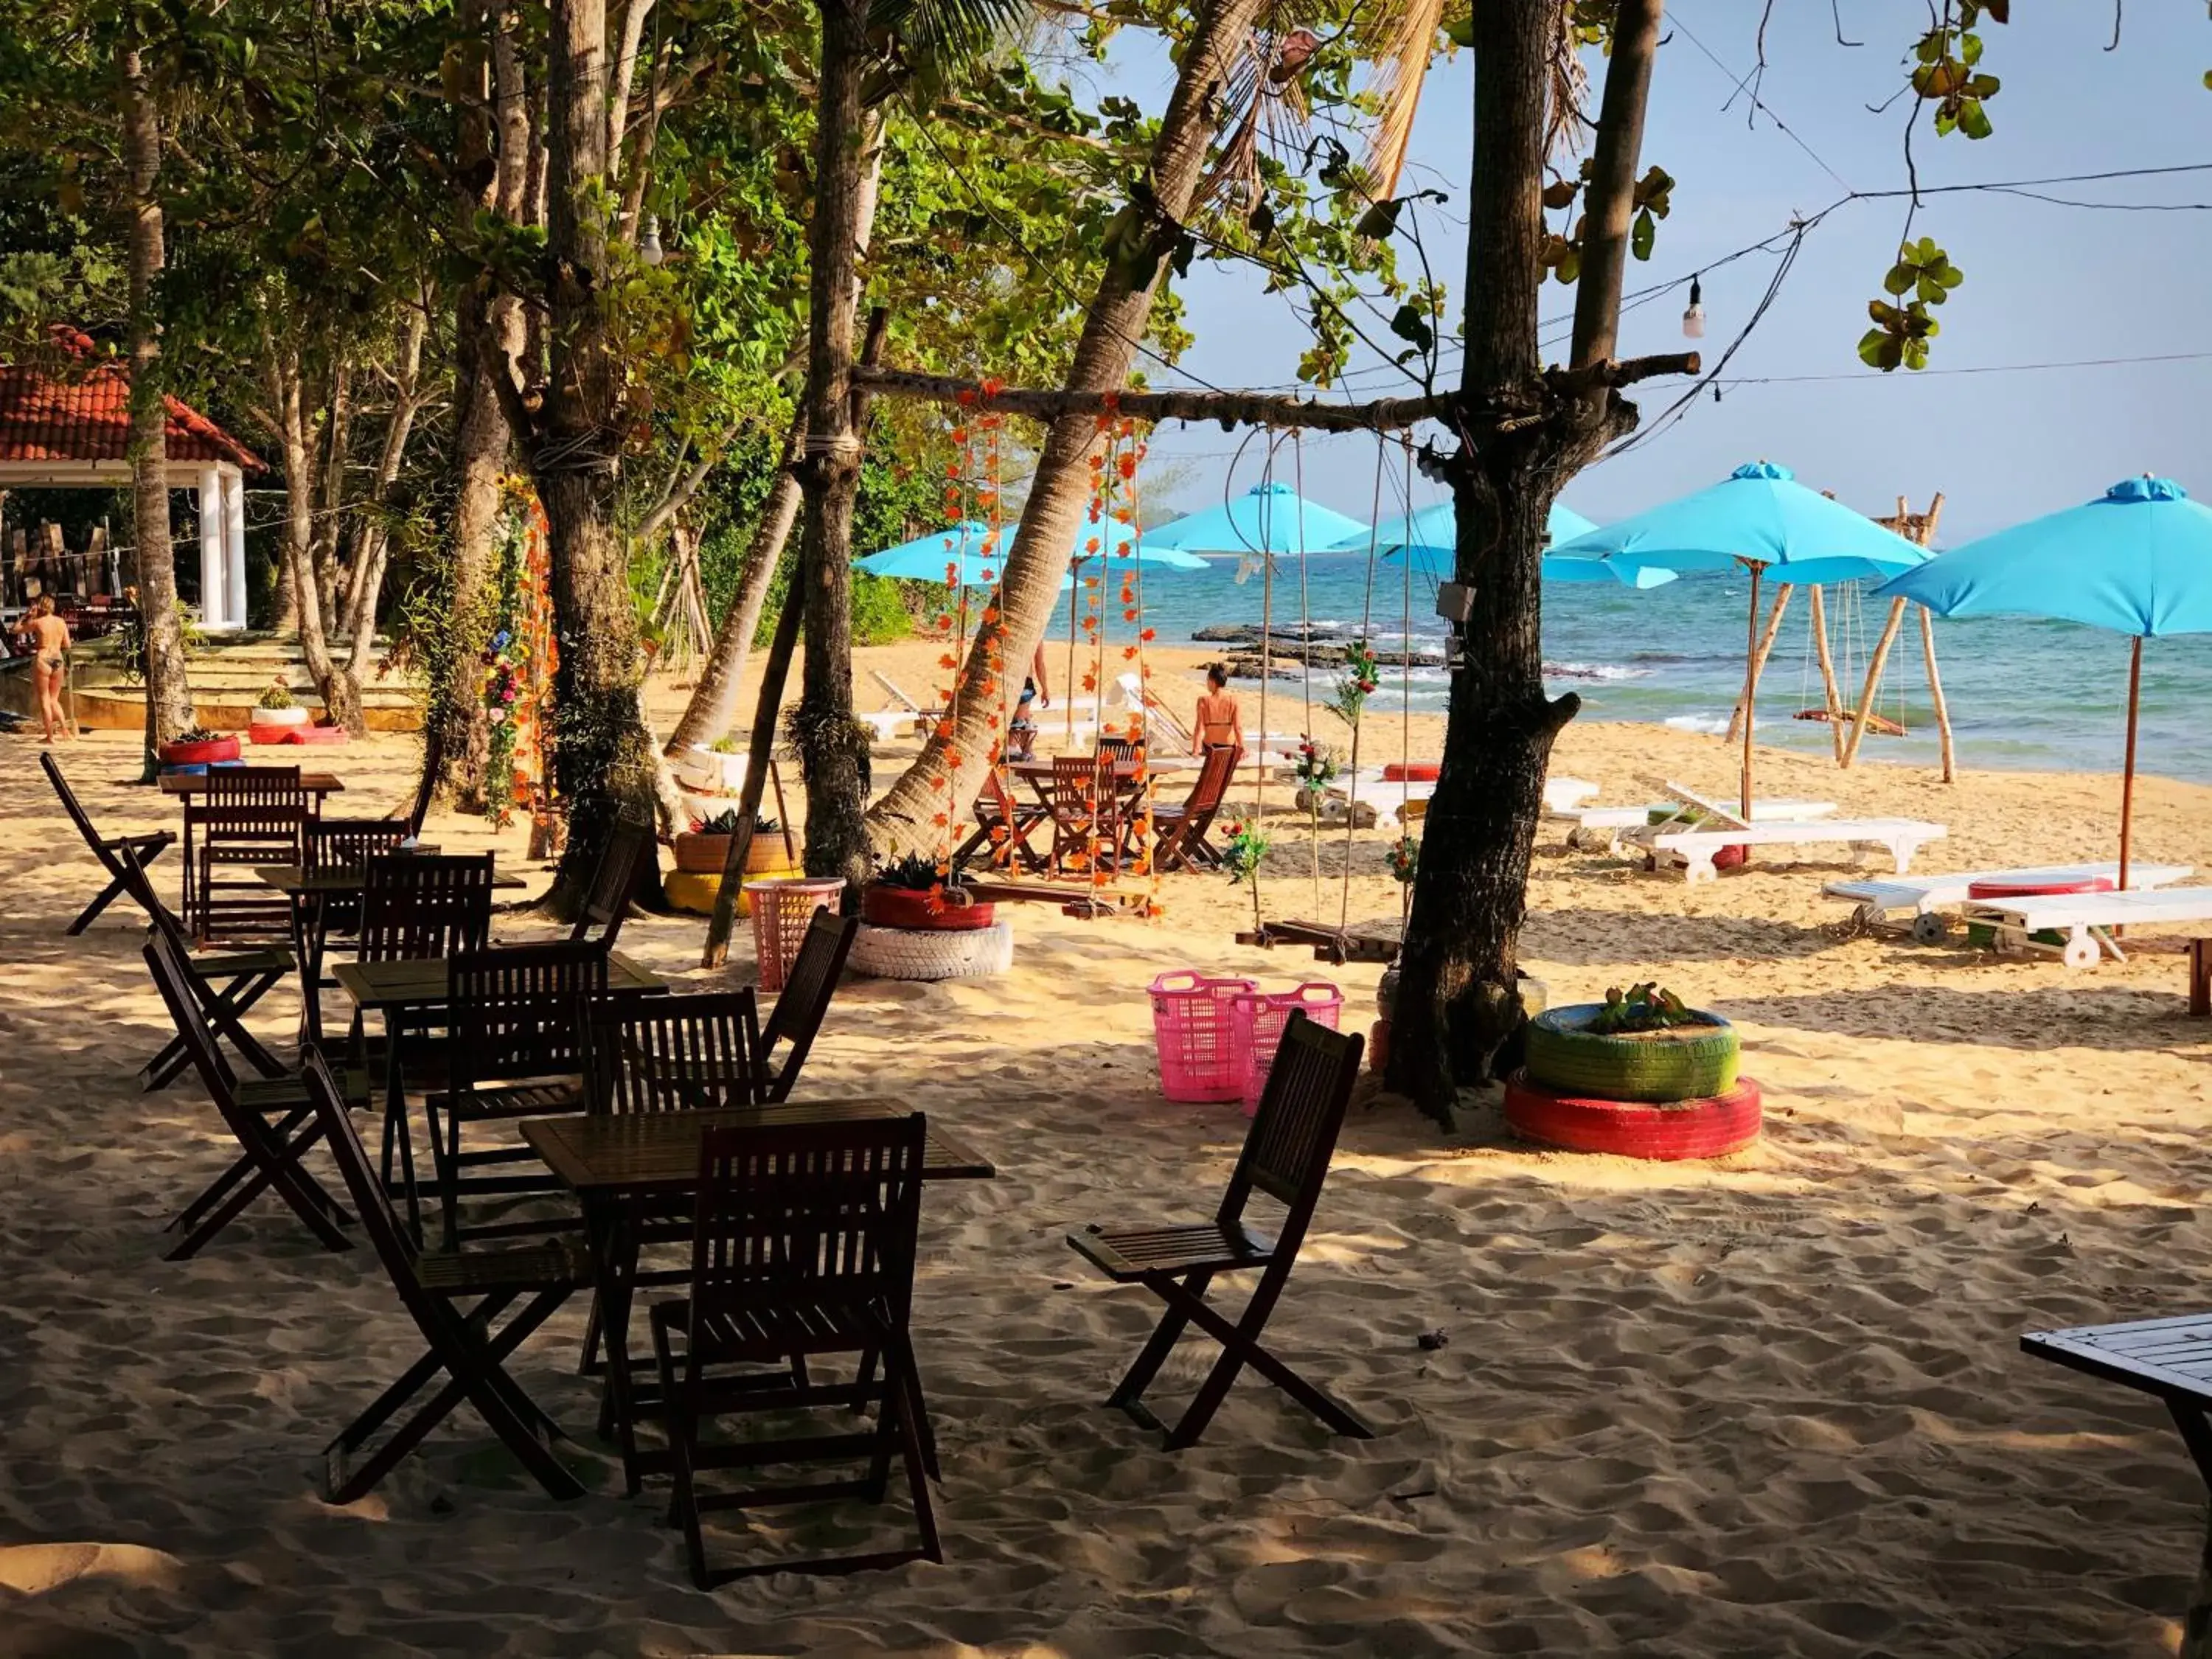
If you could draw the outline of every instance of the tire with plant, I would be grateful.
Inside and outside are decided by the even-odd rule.
[[[1764,1121],[1760,1086],[1751,1078],[1737,1078],[1728,1089],[1711,1096],[1660,1103],[1589,1097],[1534,1083],[1524,1071],[1508,1080],[1503,1106],[1508,1124],[1521,1138],[1565,1150],[1666,1161],[1716,1158],[1742,1149],[1758,1139]]]
[[[1620,1101],[1663,1103],[1722,1095],[1735,1082],[1740,1057],[1739,1037],[1730,1024],[1717,1015],[1689,1008],[1656,988],[1640,985],[1628,994],[1610,990],[1607,1002],[1552,1008],[1534,1016],[1527,1026],[1524,1065],[1530,1081],[1568,1094]]]
[[[980,932],[995,926],[995,905],[975,900],[968,887],[963,870],[957,865],[948,867],[925,855],[911,854],[882,862],[861,894],[861,917],[870,927],[912,932]]]

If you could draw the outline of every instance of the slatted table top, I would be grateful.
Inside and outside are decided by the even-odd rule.
[[[765,1107],[686,1110],[629,1115],[572,1115],[524,1120],[519,1128],[528,1144],[565,1184],[583,1195],[652,1194],[689,1191],[696,1186],[701,1139],[708,1127],[806,1125],[899,1117],[912,1110],[911,1102],[887,1097],[865,1097],[786,1103]],[[933,1121],[927,1131],[923,1170],[924,1179],[994,1179],[996,1170],[988,1161],[945,1134]]]
[[[2031,1354],[2145,1391],[2203,1401],[2212,1400],[2212,1311],[2156,1319],[2028,1334],[2021,1338],[2023,1349]]]
[[[365,884],[364,872],[357,867],[324,868],[310,872],[298,863],[254,866],[252,874],[270,887],[289,893],[348,895],[361,892]],[[524,878],[508,872],[495,871],[491,883],[495,889],[516,890],[528,885]]]
[[[366,963],[338,963],[331,969],[333,978],[362,1009],[377,1010],[443,1003],[448,992],[449,957],[433,958]],[[667,981],[618,952],[609,952],[608,990],[611,993],[658,993],[668,990]]]
[[[206,775],[202,774],[164,774],[160,780],[160,788],[164,794],[189,797],[205,793],[207,787]],[[302,772],[299,780],[302,792],[311,795],[324,795],[344,792],[344,782],[333,774]]]

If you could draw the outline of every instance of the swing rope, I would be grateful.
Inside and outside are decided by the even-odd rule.
[[[1355,722],[1352,730],[1344,854],[1340,888],[1339,933],[1348,930],[1348,908],[1358,798],[1362,722]],[[1370,539],[1364,583],[1360,638],[1370,647],[1376,570],[1379,545],[1379,513],[1387,452],[1384,439],[1378,432],[1370,522]]]
[[[1313,645],[1304,517],[1303,432],[1292,433],[1294,484],[1297,500],[1296,539],[1298,556],[1304,743],[1317,744],[1312,702]],[[1314,911],[1317,920],[1322,909],[1320,868],[1319,793],[1309,781],[1307,789],[1310,824],[1310,856]],[[1263,721],[1262,736],[1263,766],[1267,730]]]

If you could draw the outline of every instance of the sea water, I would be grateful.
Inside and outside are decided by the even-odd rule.
[[[1542,640],[1548,689],[1579,694],[1584,719],[1654,722],[1688,731],[1721,733],[1742,684],[1750,595],[1747,572],[1691,574],[1657,588],[1639,591],[1609,583],[1546,585]],[[2080,625],[2033,618],[1936,620],[1937,657],[1960,764],[1972,768],[2117,771],[2122,763],[2130,642],[2126,637]],[[1438,569],[1417,559],[1409,575],[1395,558],[1375,562],[1358,554],[1278,560],[1271,585],[1274,627],[1295,631],[1304,620],[1328,639],[1366,638],[1386,653],[1410,636],[1413,650],[1441,655],[1447,630],[1433,611]],[[2142,771],[2212,783],[2212,635],[2151,641],[2145,645],[2138,758]],[[1210,561],[1204,571],[1146,571],[1146,621],[1163,643],[1183,643],[1200,627],[1260,623],[1266,586],[1260,573],[1233,560]],[[1759,741],[1817,754],[1830,747],[1826,724],[1790,718],[1824,702],[1810,638],[1808,590],[1796,589],[1759,687]],[[1875,697],[1875,711],[1907,726],[1903,738],[1868,733],[1861,757],[1933,766],[1940,758],[1917,611],[1908,611]],[[1831,649],[1846,704],[1855,703],[1889,605],[1849,584],[1825,589]],[[1448,686],[1440,666],[1387,667],[1373,706],[1441,714]],[[1336,669],[1313,670],[1316,702],[1334,695]],[[1300,701],[1298,684],[1285,679],[1269,695]],[[1769,582],[1760,593],[1761,625],[1775,590]]]

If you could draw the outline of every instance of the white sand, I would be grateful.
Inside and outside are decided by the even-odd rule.
[[[0,742],[0,1653],[11,1655],[800,1654],[1301,1656],[1458,1653],[2145,1655],[2170,1653],[2202,1529],[2203,1490],[2161,1411],[2019,1354],[2021,1330],[2197,1307],[2212,1296],[2212,1253],[2201,1230],[2209,1025],[2186,1019],[2174,955],[2071,975],[2054,963],[1823,935],[1831,864],[1767,867],[1696,890],[1582,854],[1539,856],[1525,954],[1562,1001],[1651,974],[1738,1021],[1771,1113],[1765,1143],[1719,1165],[1650,1166],[1517,1148],[1486,1112],[1449,1139],[1395,1101],[1361,1099],[1271,1340],[1384,1431],[1371,1443],[1337,1442],[1248,1376],[1197,1449],[1171,1456],[1100,1400],[1152,1322],[1146,1297],[1098,1281],[1061,1241],[1073,1226],[1210,1206],[1244,1127],[1234,1109],[1170,1106],[1154,1090],[1145,984],[1183,964],[1338,981],[1364,1025],[1376,974],[1231,945],[1248,901],[1218,878],[1170,878],[1164,921],[1082,923],[1025,907],[1014,975],[950,987],[848,983],[808,1069],[812,1089],[908,1096],[999,1164],[998,1180],[931,1188],[915,1317],[945,1466],[939,1501],[949,1565],[692,1592],[656,1489],[626,1501],[574,1367],[580,1306],[525,1348],[515,1373],[571,1431],[592,1496],[562,1506],[530,1486],[465,1412],[363,1504],[335,1511],[313,1496],[321,1445],[419,1350],[369,1254],[323,1255],[270,1202],[189,1264],[162,1263],[161,1225],[230,1155],[193,1082],[142,1097],[131,1076],[164,1033],[127,915],[63,938],[94,877],[22,739]],[[1832,769],[1779,754],[1761,760],[1771,791],[1949,823],[1931,869],[2108,856],[2118,790],[2103,778]],[[1730,770],[1717,741],[1644,726],[1569,729],[1558,766],[1632,800],[1662,775],[1723,790]],[[174,802],[120,786],[131,745],[104,738],[62,750],[90,809],[109,830],[174,823]],[[2212,791],[2151,781],[2140,806],[2140,854],[2212,868]],[[382,811],[406,796],[412,746],[388,738],[337,757],[347,811]],[[633,921],[623,947],[665,972],[695,973],[700,922]],[[1358,837],[1352,915],[1395,913],[1379,835]],[[1310,909],[1304,847],[1287,826],[1267,892],[1275,915]],[[1156,1389],[1176,1408],[1213,1354],[1189,1341]],[[264,1031],[289,1032],[289,993],[264,1004]],[[431,833],[450,847],[482,835],[447,820]]]

